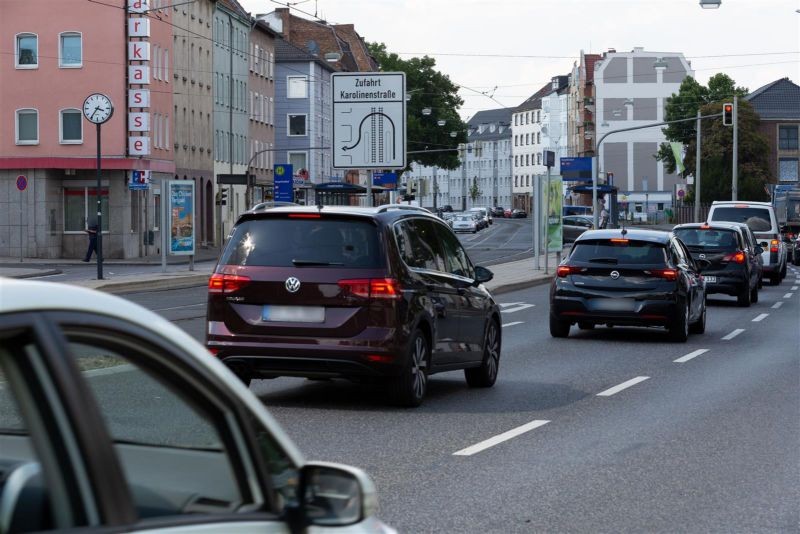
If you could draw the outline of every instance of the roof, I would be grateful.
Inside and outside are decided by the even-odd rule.
[[[785,77],[757,89],[745,97],[751,104],[761,119],[791,119],[800,120],[800,87]]]
[[[221,6],[225,8],[232,13],[237,15],[249,21],[250,20],[250,16],[249,12],[245,10],[237,0],[218,0],[216,6]]]
[[[251,413],[262,418],[263,422],[288,452],[298,466],[304,463],[303,457],[277,423],[264,408],[262,403],[235,377],[219,359],[210,356],[206,348],[184,331],[166,319],[131,301],[106,293],[68,284],[0,278],[0,286],[3,297],[0,301],[0,316],[7,313],[53,311],[84,312],[116,319],[132,324],[140,332],[150,332],[180,348],[185,353],[193,356],[195,364],[207,368],[208,372],[218,377],[244,403],[250,408]]]
[[[541,99],[552,91],[552,83],[548,82],[541,88],[527,99],[514,110],[515,113],[534,109],[541,109]]]
[[[337,69],[330,65],[319,57],[315,56],[304,50],[295,46],[284,39],[276,39],[275,50],[275,54],[276,62],[314,62],[333,72]]]
[[[712,221],[710,222],[686,223],[677,225],[673,227],[672,231],[687,228],[685,229],[700,228],[725,229],[746,228],[748,224],[741,222],[717,221]]]
[[[632,240],[646,241],[666,244],[669,240],[670,236],[670,232],[665,231],[636,229],[626,228],[623,236],[623,229],[612,229],[588,230],[578,237],[576,241],[581,241],[591,239],[599,239],[626,238]]]
[[[468,122],[468,127],[471,133],[467,136],[469,141],[486,140],[496,140],[506,138],[511,136],[511,115],[514,108],[499,108],[495,109],[481,111],[475,114]],[[478,133],[478,127],[481,125],[491,125],[504,126],[502,133],[498,127],[493,133],[490,128],[486,128],[482,133]]]
[[[284,206],[260,210],[256,212],[252,211],[243,212],[239,217],[238,222],[249,219],[258,219],[266,216],[286,214],[302,214],[339,215],[372,218],[391,219],[410,214],[430,216],[436,218],[429,210],[419,207],[402,204],[386,204],[381,206],[371,207],[349,206],[342,205],[336,206]]]

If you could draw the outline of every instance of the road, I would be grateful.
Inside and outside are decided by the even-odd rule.
[[[739,309],[732,298],[711,296],[706,334],[691,336],[686,344],[670,343],[660,330],[624,328],[572,331],[569,339],[551,339],[547,327],[548,291],[547,285],[498,296],[504,311],[502,363],[497,385],[489,390],[468,390],[460,372],[437,375],[431,381],[428,399],[420,409],[404,410],[387,406],[379,389],[342,382],[315,382],[290,378],[254,382],[252,388],[310,458],[342,462],[365,468],[377,483],[381,501],[380,517],[403,532],[794,532],[800,531],[800,271],[794,268],[780,287],[764,286],[758,305]],[[204,331],[204,290],[200,289],[132,294],[126,297],[155,310],[201,340]]]
[[[529,258],[533,257],[532,228],[532,222],[531,218],[521,219],[501,219],[495,218],[493,224],[475,234],[462,233],[458,235],[474,264],[486,266]]]

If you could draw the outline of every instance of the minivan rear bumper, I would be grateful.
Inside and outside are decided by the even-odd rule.
[[[272,378],[280,376],[289,376],[315,378],[392,376],[399,374],[407,348],[396,343],[395,329],[373,327],[364,329],[358,336],[350,338],[315,338],[284,336],[243,336],[231,334],[222,322],[210,321],[208,325],[209,331],[206,344],[208,349],[229,366],[244,367],[252,377]]]

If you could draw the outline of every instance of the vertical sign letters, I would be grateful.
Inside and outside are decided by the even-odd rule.
[[[151,58],[151,44],[147,40],[151,35],[150,21],[146,16],[150,8],[148,0],[127,0],[128,16],[128,34],[131,39],[128,43],[128,113],[129,135],[128,150],[129,156],[146,156],[150,154],[151,145],[148,133],[150,129],[150,93],[148,89],[142,89],[141,86],[150,84],[150,68],[148,64]]]

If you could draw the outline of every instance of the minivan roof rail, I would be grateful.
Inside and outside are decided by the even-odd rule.
[[[400,204],[385,204],[387,205],[382,205],[377,208],[377,213],[383,213],[392,209],[406,210],[417,211],[421,211],[430,214],[430,212],[424,208],[416,206]]]

